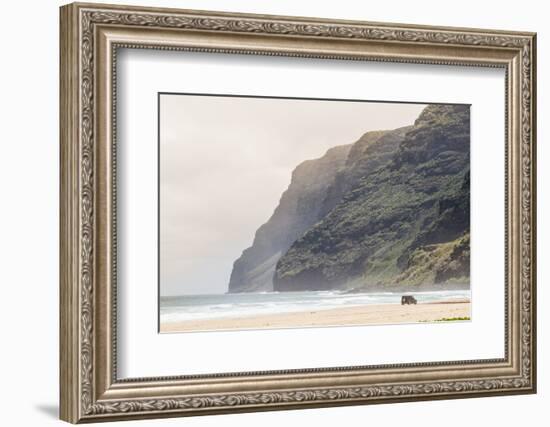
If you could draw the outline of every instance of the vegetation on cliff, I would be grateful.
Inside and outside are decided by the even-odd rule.
[[[415,286],[469,286],[469,226],[470,222],[469,137],[469,107],[461,105],[431,105],[426,107],[412,126],[389,131],[368,132],[353,144],[332,148],[322,158],[304,162],[294,170],[291,183],[269,221],[258,229],[253,243],[234,264],[229,286],[229,292],[264,291],[294,291],[336,289],[351,290],[374,290]]]
[[[339,289],[381,289],[399,285],[417,284],[430,285],[457,280],[467,280],[465,268],[449,269],[445,272],[416,273],[413,283],[406,283],[417,263],[421,251],[432,265],[431,257],[439,258],[438,267],[449,249],[441,247],[434,252],[430,246],[454,241],[469,232],[469,107],[454,105],[432,105],[425,108],[390,159],[373,170],[355,175],[354,170],[369,160],[369,149],[356,157],[349,170],[339,173],[357,177],[341,200],[325,217],[297,239],[277,263],[274,278],[275,291]],[[463,253],[462,265],[469,264],[469,250]]]

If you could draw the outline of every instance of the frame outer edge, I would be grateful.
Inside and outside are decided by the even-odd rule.
[[[59,419],[75,424],[79,419],[79,343],[79,282],[78,278],[79,264],[79,246],[78,231],[79,227],[78,214],[79,210],[78,203],[78,123],[79,117],[78,104],[78,28],[77,9],[73,4],[59,7],[60,33],[59,39],[60,57],[59,101],[60,105],[59,130],[60,140],[60,236],[60,281],[59,285],[60,317],[59,331],[60,395]]]
[[[531,236],[531,341],[532,345],[531,352],[531,390],[536,395],[538,382],[537,371],[538,368],[537,359],[537,275],[538,271],[537,266],[537,33],[533,33],[530,40],[531,50],[531,100],[530,109],[531,121],[530,125],[531,129],[531,228],[532,231]]]
[[[479,34],[483,34],[533,37],[537,32],[526,31],[510,30],[491,28],[482,28],[458,26],[444,26],[429,24],[415,24],[392,21],[373,21],[361,19],[342,19],[326,18],[303,15],[282,15],[270,13],[260,13],[214,10],[182,8],[173,6],[169,7],[120,4],[105,3],[100,2],[77,1],[71,4],[82,9],[92,9],[110,11],[117,11],[123,10],[129,13],[148,13],[177,14],[183,12],[197,16],[203,16],[207,18],[239,18],[243,17],[264,20],[279,20],[292,21],[296,23],[338,24],[343,25],[367,25],[379,27],[398,28],[406,28],[410,30],[426,30],[439,31],[443,30],[452,32],[459,31],[474,32]]]

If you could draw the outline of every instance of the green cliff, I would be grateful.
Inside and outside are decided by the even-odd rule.
[[[274,289],[278,291],[293,291],[335,289],[372,290],[416,286],[469,286],[469,205],[470,193],[469,170],[469,137],[470,121],[469,106],[457,105],[431,105],[424,109],[412,128],[404,129],[401,136],[395,138],[397,146],[383,145],[385,132],[370,140],[356,142],[349,151],[348,158],[326,189],[327,200],[334,196],[333,206],[321,212],[323,216],[295,239],[276,264],[273,277]],[[385,156],[380,154],[386,148]]]

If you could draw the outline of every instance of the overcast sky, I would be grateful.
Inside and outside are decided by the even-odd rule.
[[[256,229],[269,219],[283,192],[289,186],[292,170],[302,161],[321,157],[330,147],[352,143],[367,131],[391,129],[412,124],[425,105],[385,103],[222,97],[162,94],[160,101],[160,295],[226,293],[233,263],[252,242]]]

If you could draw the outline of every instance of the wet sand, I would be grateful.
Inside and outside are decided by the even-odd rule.
[[[433,303],[420,303],[416,305],[385,304],[360,306],[321,310],[313,310],[304,312],[278,313],[263,315],[242,317],[193,320],[161,323],[161,332],[183,332],[192,331],[285,328],[361,325],[410,323],[439,321],[445,319],[470,317],[471,309],[471,304],[469,300],[435,302]]]

